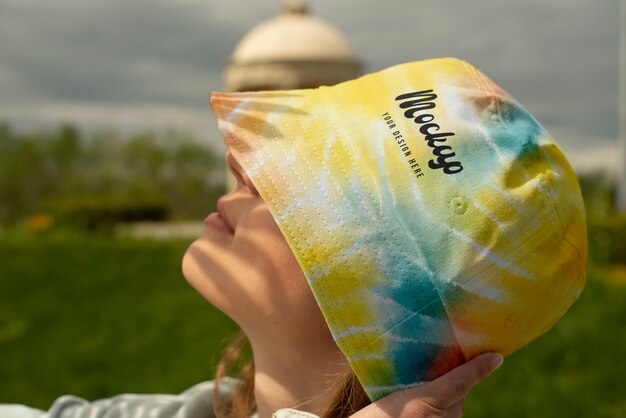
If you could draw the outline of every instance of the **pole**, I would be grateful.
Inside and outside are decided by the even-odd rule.
[[[619,149],[618,166],[616,184],[617,191],[616,204],[617,210],[621,213],[626,213],[626,0],[622,0],[620,14],[620,42],[619,85],[619,141],[620,145]]]

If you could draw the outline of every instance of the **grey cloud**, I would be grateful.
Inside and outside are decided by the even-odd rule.
[[[3,8],[0,35],[11,42],[3,42],[0,51],[5,71],[16,74],[42,96],[62,97],[71,100],[115,101],[133,98],[168,99],[158,92],[175,95],[179,89],[177,82],[185,80],[190,74],[200,81],[200,74],[219,73],[224,62],[241,31],[222,26],[211,18],[209,8],[202,8],[202,13],[194,14],[194,8],[183,8],[171,2],[117,1],[87,3],[64,1],[16,3]],[[141,67],[153,66],[164,75],[171,68],[169,77],[158,79],[161,84],[155,92],[152,79],[144,80],[132,70]],[[163,86],[171,87],[164,92]]]
[[[255,24],[276,15],[281,2],[252,2],[248,0],[91,0],[0,0],[0,108],[0,114],[32,121],[57,117],[59,112],[44,112],[43,107],[56,104],[59,109],[86,108],[87,117],[75,121],[93,125],[101,116],[103,126],[111,120],[127,123],[125,117],[105,117],[116,109],[134,109],[138,115],[134,123],[162,118],[168,113],[163,109],[180,109],[171,119],[194,125],[189,128],[220,144],[219,135],[211,118],[206,99],[209,91],[220,89],[222,68],[239,39]],[[588,0],[530,0],[513,2],[490,0],[454,1],[426,1],[404,0],[365,2],[361,0],[311,0],[310,4],[315,14],[337,26],[345,33],[356,54],[371,71],[401,62],[440,56],[456,56],[474,63],[525,105],[555,136],[563,134],[564,147],[576,152],[594,147],[609,150],[617,135],[618,1],[598,0],[591,6]]]
[[[580,137],[566,139],[582,146],[589,146],[587,137],[601,138],[613,142],[617,135],[617,107],[619,6],[617,1],[597,1],[591,8],[587,0],[555,0],[548,2],[500,2],[485,0],[476,0],[469,2],[417,2],[407,0],[386,3],[385,12],[369,13],[365,22],[351,20],[348,13],[334,14],[338,25],[353,28],[353,44],[360,55],[370,57],[374,70],[398,62],[438,56],[456,56],[474,63],[505,88],[536,115],[549,129],[565,125],[575,132],[580,132]],[[352,1],[352,7],[357,7],[357,1]]]

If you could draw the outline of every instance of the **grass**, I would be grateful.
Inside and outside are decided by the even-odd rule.
[[[0,402],[17,402],[47,410],[56,397],[69,393],[91,400],[124,392],[147,393],[178,393],[196,383],[211,378],[215,361],[226,336],[231,335],[236,328],[231,321],[201,298],[185,281],[180,268],[182,256],[190,242],[164,242],[86,237],[19,239],[0,242],[0,379]]]
[[[488,417],[596,417],[617,418],[626,416],[626,363],[624,359],[626,343],[626,274],[623,269],[609,268],[591,268],[587,285],[579,299],[561,321],[551,331],[507,358],[500,369],[474,389],[466,403],[466,416],[471,418]],[[620,281],[615,279],[615,270],[621,277]]]
[[[215,361],[224,341],[236,328],[230,320],[203,300],[185,281],[180,270],[181,257],[190,242],[113,239],[69,235],[42,237],[5,237],[0,243],[0,403],[13,402],[47,409],[59,395],[71,393],[91,400],[126,392],[145,393],[177,393],[200,381],[211,378]],[[626,269],[593,267],[590,271],[587,287],[580,298],[564,318],[552,331],[506,359],[502,368],[473,391],[466,402],[466,417],[626,417],[626,366],[624,360],[626,341]]]

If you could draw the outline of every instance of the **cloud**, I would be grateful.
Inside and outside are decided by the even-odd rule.
[[[222,89],[222,70],[237,42],[254,25],[277,14],[280,2],[267,2],[200,0],[0,0],[0,118],[11,119],[26,127],[69,120],[87,128],[117,124],[126,129],[172,125],[192,131],[208,142],[222,145],[206,100],[210,91]],[[402,62],[439,56],[457,56],[475,64],[523,103],[556,138],[577,166],[610,157],[617,135],[617,111],[619,3],[611,0],[597,0],[590,8],[588,0],[497,2],[492,0],[454,1],[428,1],[402,0],[379,2],[310,0],[312,12],[341,29],[369,72]]]
[[[157,71],[176,77],[160,80],[164,86],[169,86],[175,95],[178,89],[177,84],[189,75],[196,76],[201,73],[206,75],[219,73],[226,57],[240,31],[230,31],[231,43],[226,42],[230,29],[219,27],[219,22],[211,21],[208,8],[176,7],[173,2],[136,0],[123,2],[118,0],[90,2],[52,0],[13,3],[13,7],[4,7],[0,23],[0,34],[5,41],[1,47],[3,71],[15,74],[28,81],[28,86],[44,97],[59,97],[70,100],[114,101],[140,97],[150,98],[155,91],[149,78],[145,84],[136,70],[153,65],[152,75]]]

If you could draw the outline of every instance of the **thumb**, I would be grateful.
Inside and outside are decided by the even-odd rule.
[[[443,375],[428,384],[421,387],[422,395],[429,400],[427,401],[432,405],[438,408],[445,409],[449,407],[465,397],[473,386],[483,380],[501,365],[503,361],[502,355],[495,353],[483,353]]]

